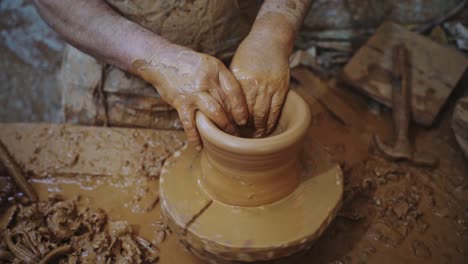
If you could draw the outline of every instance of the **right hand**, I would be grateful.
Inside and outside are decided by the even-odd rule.
[[[233,74],[239,82],[242,89],[246,97],[246,103],[248,107],[250,121],[251,125],[255,128],[254,137],[262,137],[266,136],[272,132],[276,126],[284,101],[289,89],[289,80],[290,76],[289,61],[292,44],[277,40],[278,39],[275,35],[279,33],[279,27],[272,27],[260,33],[252,32],[243,41],[238,48],[234,56],[230,67]]]
[[[155,54],[154,58],[137,60],[132,65],[133,70],[141,77],[154,86],[165,101],[177,110],[182,124],[187,135],[188,141],[200,151],[202,144],[196,127],[195,118],[196,110],[200,110],[222,130],[231,134],[237,134],[237,125],[246,125],[248,116],[248,111],[243,93],[236,79],[220,60],[215,58],[177,45],[171,44]]]

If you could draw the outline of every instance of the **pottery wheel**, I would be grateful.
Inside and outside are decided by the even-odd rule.
[[[342,171],[338,165],[334,166],[322,173],[315,174],[308,168],[304,169],[301,182],[298,188],[285,198],[267,205],[255,207],[242,207],[228,205],[212,199],[199,183],[199,178],[201,174],[200,165],[200,153],[187,146],[173,154],[164,164],[160,178],[160,193],[163,215],[170,226],[188,250],[197,255],[210,260],[219,259],[239,261],[247,261],[270,260],[286,256],[307,248],[320,236],[333,219],[340,205],[343,191]]]

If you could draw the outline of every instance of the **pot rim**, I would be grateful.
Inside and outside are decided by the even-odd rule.
[[[296,118],[291,118],[286,130],[279,134],[265,138],[244,138],[231,135],[221,130],[207,117],[202,112],[198,111],[196,117],[196,125],[202,139],[203,143],[207,142],[223,150],[239,154],[258,155],[273,153],[293,146],[303,138],[309,126],[311,117],[310,110],[308,105],[301,96],[294,91],[290,90],[287,95],[280,118],[282,118],[286,107],[294,109],[287,109],[289,114]]]

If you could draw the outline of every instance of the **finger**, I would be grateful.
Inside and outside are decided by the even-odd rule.
[[[209,94],[223,107],[224,111],[228,118],[230,123],[233,124],[234,127],[236,127],[236,131],[237,131],[237,127],[234,125],[237,123],[234,119],[231,111],[231,107],[226,98],[226,97],[220,89],[219,89],[214,88],[209,90]],[[215,84],[211,87],[219,87],[218,84]]]
[[[246,97],[247,107],[248,105],[249,118],[250,118],[249,122],[253,124],[253,120],[254,106],[257,99],[258,91],[256,87],[256,85],[252,84],[252,81],[247,81],[243,82],[240,82],[243,84],[241,84],[245,93]]]
[[[272,98],[271,103],[270,112],[268,117],[267,126],[267,134],[271,133],[274,128],[275,128],[284,103],[285,95],[281,93],[275,93]]]
[[[225,111],[230,110],[230,105],[226,103],[226,99],[224,94],[219,88],[219,84],[215,82],[212,82],[209,89],[208,90],[210,95],[223,106],[224,106]]]
[[[254,107],[256,100],[258,92],[257,86],[255,82],[251,80],[242,80],[239,82],[245,95],[245,100],[247,104],[248,114],[247,123],[249,126],[254,127],[253,122],[254,124],[253,119]]]
[[[227,101],[226,97],[219,87],[218,83],[214,83],[210,86],[213,87],[209,89],[209,94],[219,103],[223,106],[224,110],[228,117],[231,122],[234,123],[235,119],[234,121],[232,114],[231,113],[231,107],[229,103]]]
[[[266,124],[270,110],[271,100],[271,96],[267,94],[259,94],[261,95],[257,95],[257,98],[254,107],[253,114],[254,124],[255,130],[254,137],[261,137],[265,135],[266,133]]]
[[[186,133],[188,142],[199,151],[200,151],[202,147],[202,143],[198,132],[196,127],[195,118],[195,109],[192,107],[185,107],[178,110],[179,118],[181,122],[185,132]]]
[[[246,102],[245,97],[239,84],[235,77],[226,69],[219,72],[219,82],[226,99],[230,106],[230,113],[238,125],[246,125],[248,118],[248,110]]]
[[[210,95],[207,93],[201,92],[197,94],[197,105],[198,109],[202,112],[222,130],[230,134],[237,135],[237,129],[230,121],[227,115],[221,105]]]

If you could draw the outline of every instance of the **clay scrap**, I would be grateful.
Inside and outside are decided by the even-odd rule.
[[[79,200],[62,200],[56,196],[46,202],[38,202],[27,205],[12,205],[1,218],[0,234],[3,238],[0,242],[0,260],[9,263],[37,263],[41,264],[50,263],[54,260],[60,263],[155,263],[159,257],[159,250],[149,242],[135,234],[130,225],[125,221],[109,221],[106,214],[103,210],[94,210],[81,206]]]
[[[392,107],[392,84],[391,80],[392,70],[392,47],[401,43],[407,45],[410,54],[412,63],[410,72],[413,91],[412,96],[412,116],[417,123],[429,127],[434,121],[445,102],[463,75],[468,64],[468,59],[460,52],[450,47],[440,45],[416,33],[409,31],[402,26],[391,22],[385,22],[368,41],[353,57],[343,70],[342,78],[349,84],[355,87],[386,106]]]

